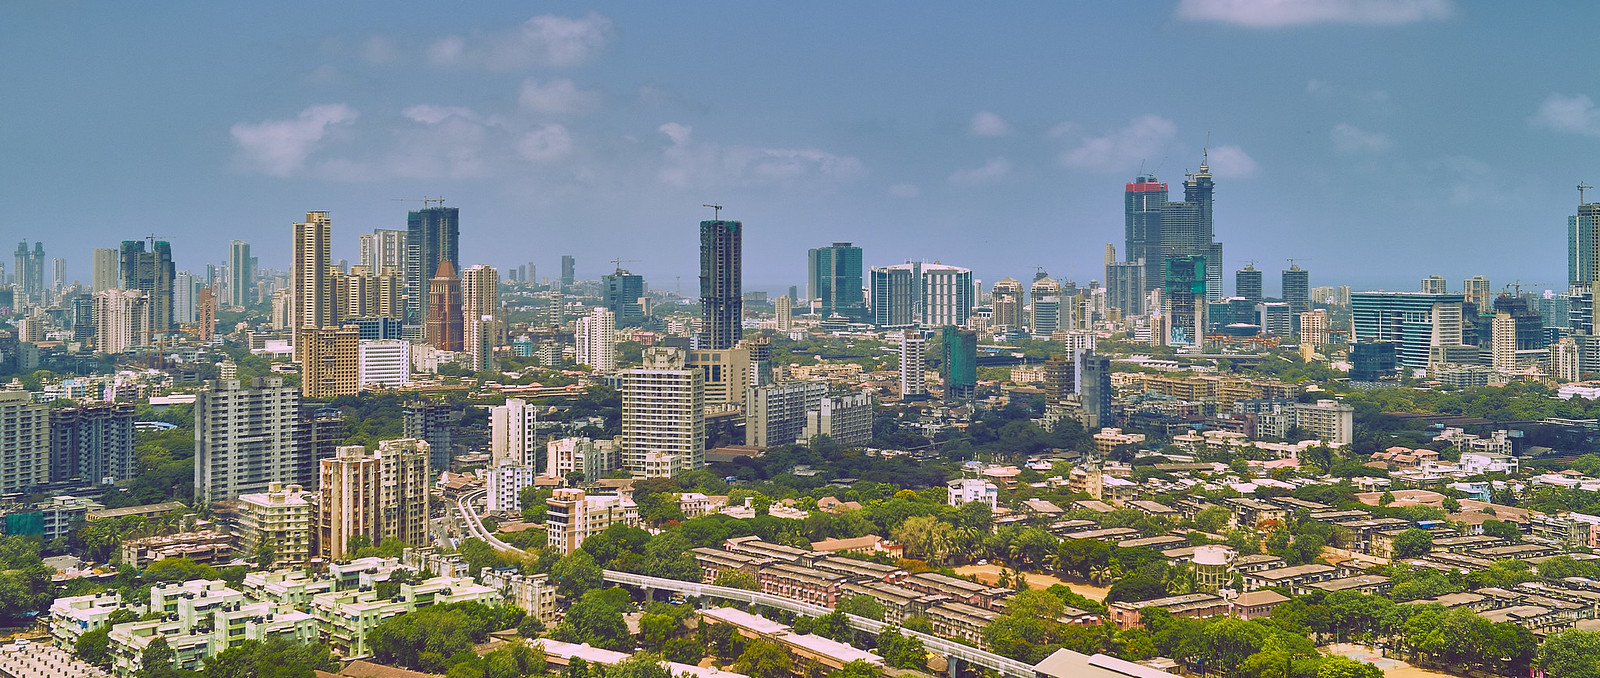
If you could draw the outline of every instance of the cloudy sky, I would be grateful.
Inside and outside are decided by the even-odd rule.
[[[778,290],[804,281],[805,249],[845,239],[863,246],[869,265],[920,259],[971,266],[984,281],[1031,277],[1035,265],[1079,283],[1101,278],[1104,243],[1123,244],[1122,185],[1142,168],[1177,186],[1208,144],[1217,186],[1216,228],[1230,272],[1249,260],[1272,272],[1301,257],[1315,284],[1411,290],[1428,273],[1458,281],[1471,275],[1565,286],[1565,216],[1574,212],[1579,181],[1600,182],[1600,78],[1588,62],[1600,4],[1459,3],[1448,0],[1187,0],[1146,2],[462,3],[399,7],[380,2],[116,3],[21,0],[0,5],[0,197],[8,241],[42,239],[50,256],[66,256],[71,278],[87,280],[89,249],[152,234],[171,240],[181,269],[225,259],[227,240],[249,240],[264,266],[288,268],[290,225],[310,209],[332,211],[337,257],[356,259],[356,233],[403,227],[408,198],[442,195],[462,212],[462,264],[537,264],[541,275],[556,274],[561,253],[577,255],[580,277],[597,277],[618,257],[660,290],[697,276],[697,224],[713,201],[745,224],[746,288]]]

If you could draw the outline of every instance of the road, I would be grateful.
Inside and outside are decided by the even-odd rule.
[[[688,595],[757,604],[810,617],[817,617],[834,612],[829,608],[797,600],[756,591],[662,578],[617,571],[604,570],[604,581],[642,588],[679,592]],[[901,628],[899,633],[920,639],[929,651],[1019,678],[1036,678],[1033,666],[947,639]],[[457,505],[469,536],[482,539],[498,550],[523,555],[524,551],[512,547],[495,537],[484,528],[472,503],[486,495],[486,490],[475,490],[458,497]],[[876,635],[889,625],[877,620],[845,614],[850,627]]]

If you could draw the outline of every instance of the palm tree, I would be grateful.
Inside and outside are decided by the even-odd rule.
[[[1108,564],[1092,568],[1089,573],[1089,579],[1091,583],[1097,586],[1104,586],[1121,578],[1122,573],[1120,566],[1113,564]]]

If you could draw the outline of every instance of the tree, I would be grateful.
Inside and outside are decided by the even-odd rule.
[[[882,603],[870,596],[862,594],[843,597],[835,607],[837,611],[879,621],[884,619],[885,609]]]
[[[753,678],[788,678],[792,667],[790,659],[786,651],[774,642],[763,639],[751,641],[734,665],[737,671]]]
[[[1412,558],[1424,556],[1432,550],[1433,542],[1433,536],[1430,532],[1415,528],[1410,528],[1393,537],[1393,544],[1394,556],[1398,558]]]
[[[879,652],[886,664],[891,667],[905,669],[921,669],[925,667],[927,653],[920,638],[903,635],[895,627],[886,627],[876,639]]]
[[[586,593],[570,607],[554,634],[557,639],[575,643],[586,643],[592,646],[619,651],[631,650],[633,642],[622,614],[629,600],[626,592],[619,589],[600,590],[596,589]]]
[[[176,675],[176,669],[172,665],[176,656],[164,637],[158,637],[145,648],[141,655],[141,669],[135,674],[137,678],[163,678]]]
[[[199,579],[218,579],[218,572],[209,565],[203,564],[184,557],[169,557],[157,561],[149,565],[144,572],[145,581],[162,582],[178,582]]]
[[[947,554],[953,539],[953,529],[949,524],[941,522],[931,516],[918,516],[905,519],[891,534],[895,541],[904,546],[908,556],[914,556],[926,560],[939,560]]]
[[[761,587],[755,576],[743,571],[730,569],[720,572],[714,581],[713,585],[755,591],[760,591]]]
[[[1592,631],[1567,630],[1549,637],[1538,650],[1537,666],[1549,676],[1563,678],[1600,678],[1600,632]]]
[[[660,651],[666,643],[677,631],[679,627],[678,620],[669,615],[654,613],[646,613],[638,619],[640,645],[650,651]]]
[[[1493,536],[1513,542],[1518,542],[1522,539],[1520,529],[1516,523],[1506,521],[1492,520],[1487,520],[1482,523],[1483,534]]]
[[[885,674],[880,667],[863,660],[856,660],[844,664],[839,671],[829,674],[828,678],[881,678]]]
[[[337,667],[326,644],[318,643],[303,645],[290,642],[280,636],[273,636],[267,641],[247,640],[204,660],[205,678],[312,678],[316,671],[334,671]]]
[[[590,590],[600,587],[603,581],[603,571],[590,554],[581,549],[556,561],[551,570],[551,578],[556,582],[558,593],[569,598],[575,598]]]
[[[1162,581],[1147,575],[1137,573],[1123,578],[1111,587],[1105,599],[1105,603],[1120,602],[1133,602],[1164,597],[1168,594]]]
[[[1196,513],[1194,520],[1197,528],[1205,532],[1216,534],[1229,524],[1231,513],[1226,509],[1219,506],[1211,506]]]
[[[638,653],[608,668],[605,673],[606,678],[672,678],[672,673],[661,663],[661,658],[651,653]]]
[[[1316,678],[1383,678],[1384,674],[1383,670],[1374,665],[1337,655],[1330,655],[1320,660],[1316,666]]]

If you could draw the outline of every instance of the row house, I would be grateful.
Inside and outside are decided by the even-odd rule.
[[[993,609],[974,606],[958,602],[943,602],[929,609],[928,617],[935,635],[965,642],[981,649],[989,649],[983,637],[983,630],[1002,614]]]
[[[1273,521],[1282,524],[1286,522],[1288,515],[1288,511],[1282,507],[1258,500],[1247,498],[1224,498],[1223,503],[1224,507],[1229,509],[1232,515],[1231,526],[1237,528],[1245,527],[1254,528],[1266,522]]]
[[[728,551],[789,562],[795,562],[812,555],[810,551],[793,547],[763,541],[758,535],[727,539],[723,547]]]
[[[1119,629],[1124,631],[1142,627],[1140,611],[1146,608],[1153,607],[1165,609],[1174,617],[1202,618],[1225,615],[1229,609],[1228,601],[1217,595],[1209,593],[1192,593],[1142,601],[1118,601],[1107,605],[1110,622]]]
[[[909,575],[908,571],[900,567],[864,560],[833,556],[819,558],[811,563],[815,569],[851,578],[870,579],[887,583],[897,582]]]
[[[762,568],[756,577],[764,593],[790,598],[828,607],[833,607],[839,599],[842,585],[846,579],[843,575],[789,563],[781,563]]]
[[[913,616],[926,616],[931,607],[950,600],[947,596],[923,593],[899,586],[875,581],[866,582],[847,582],[842,585],[843,596],[862,595],[872,598],[884,607],[884,622],[898,626],[903,625],[906,619]]]
[[[1309,584],[1310,588],[1329,593],[1340,591],[1355,591],[1369,595],[1383,594],[1390,589],[1390,578],[1379,575],[1362,574],[1353,576],[1327,580]]]
[[[926,594],[947,596],[955,601],[976,607],[997,610],[1003,609],[1004,601],[1015,592],[1009,589],[993,587],[933,572],[922,572],[910,576],[899,582],[900,586]]]
[[[785,561],[707,547],[694,548],[692,552],[701,570],[703,583],[714,583],[724,571],[740,571],[755,577],[762,568],[768,565]]]
[[[1312,584],[1337,578],[1338,569],[1332,566],[1314,563],[1266,570],[1244,574],[1243,577],[1246,590],[1254,590],[1269,587],[1282,587],[1295,595],[1307,595]]]

